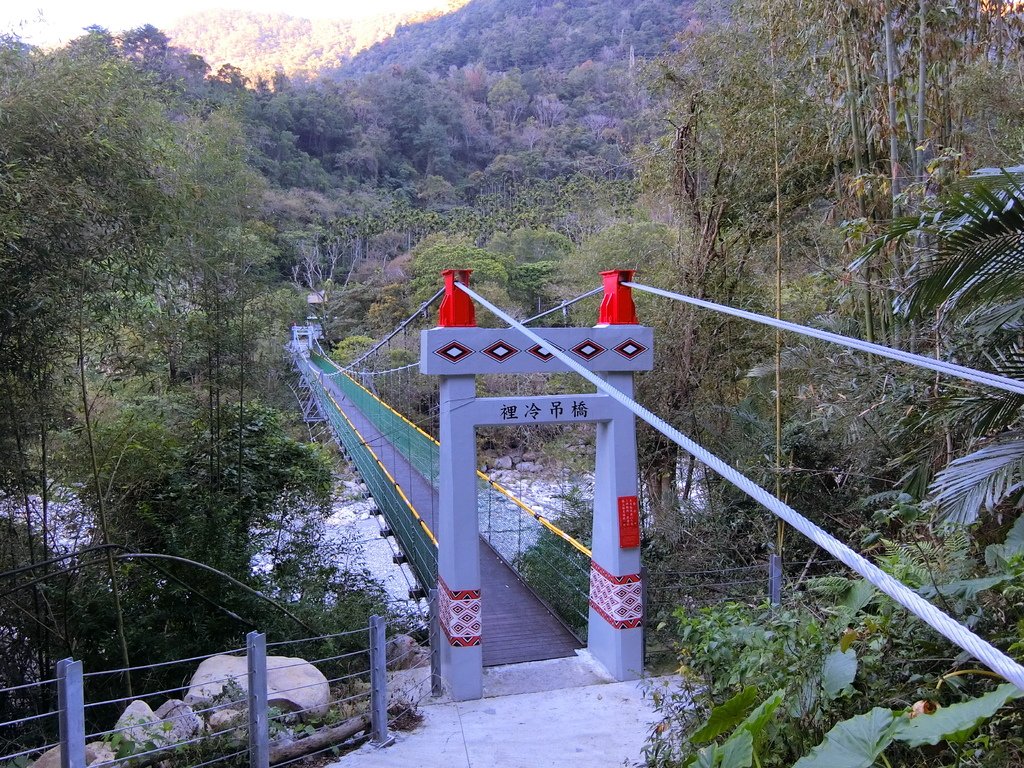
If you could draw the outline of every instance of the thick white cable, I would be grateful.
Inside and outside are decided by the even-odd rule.
[[[805,326],[751,312],[632,282],[624,282],[624,286],[775,328],[788,331],[884,357],[1020,395],[1024,395],[1024,382],[952,363],[934,359],[866,341]]]
[[[949,640],[974,656],[1020,689],[1024,691],[1024,667],[921,597],[911,589],[876,566],[729,465],[555,347],[548,345],[543,338],[464,285],[456,283],[458,287],[499,318],[539,345],[546,346],[555,357],[684,449],[693,456],[849,567]]]
[[[348,366],[340,367],[344,371],[349,371],[364,360],[372,355],[385,344],[404,330],[421,315],[426,316],[426,311],[432,303],[444,294],[445,289],[443,288],[438,290],[435,294],[420,305],[415,312],[400,323],[388,334],[382,338],[368,350],[351,362]]]

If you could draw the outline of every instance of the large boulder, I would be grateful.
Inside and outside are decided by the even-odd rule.
[[[114,727],[115,735],[136,745],[136,751],[142,751],[164,745],[170,742],[169,735],[172,726],[165,726],[149,706],[143,700],[136,700],[131,702],[119,718]]]
[[[203,726],[203,721],[188,704],[178,699],[170,699],[160,706],[155,712],[155,716],[161,720],[167,732],[169,742],[176,743],[186,741],[201,733]]]
[[[329,711],[330,691],[326,677],[312,665],[300,658],[267,656],[268,705],[287,712],[298,712],[304,717],[325,715]],[[238,699],[244,702],[248,689],[248,671],[246,657],[218,656],[203,660],[192,679],[183,702],[194,708],[201,708],[238,706]]]

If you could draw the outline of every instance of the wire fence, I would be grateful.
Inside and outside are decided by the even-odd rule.
[[[68,658],[58,663],[54,679],[0,689],[5,712],[25,712],[0,724],[0,768],[26,768],[36,762],[70,768],[137,768],[150,765],[196,768],[213,764],[257,768],[285,765],[330,752],[336,754],[367,738],[378,744],[391,743],[390,728],[416,718],[416,708],[430,691],[432,655],[408,635],[387,636],[387,625],[382,617],[373,616],[366,628],[336,634],[267,643],[265,634],[249,633],[245,647],[209,655],[134,667],[85,673],[82,663]],[[104,681],[131,672],[166,671],[180,665],[183,685],[140,690],[133,696],[95,698],[94,692],[105,690]]]
[[[0,688],[0,712],[7,716],[17,713],[15,717],[0,723],[0,754],[8,755],[0,758],[0,766],[15,768],[28,765],[59,743],[58,700],[58,679],[48,679],[42,681]]]

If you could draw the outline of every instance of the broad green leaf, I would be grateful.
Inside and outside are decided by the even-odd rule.
[[[717,768],[721,755],[719,748],[715,745],[710,745],[703,748],[696,753],[691,755],[683,764],[684,768]]]
[[[996,576],[957,581],[942,585],[935,590],[921,590],[922,595],[926,597],[933,597],[928,593],[936,591],[946,597],[961,597],[967,600],[975,600],[979,593],[1001,585],[1012,578],[1008,575]]]
[[[845,651],[835,650],[826,657],[822,669],[822,685],[825,692],[830,698],[835,698],[852,684],[856,675],[858,664],[856,651],[852,648]]]
[[[844,652],[847,651],[858,638],[858,633],[852,629],[847,629],[842,635],[839,646],[840,650]]]
[[[843,607],[854,613],[864,608],[876,594],[876,588],[865,580],[861,579],[853,583],[844,598],[842,602]]]
[[[894,718],[892,711],[884,708],[874,708],[869,712],[839,723],[828,732],[822,742],[794,764],[793,768],[869,768],[893,740]]]
[[[931,715],[920,715],[913,719],[902,721],[895,732],[896,739],[912,747],[918,747],[924,745],[934,745],[943,740],[954,743],[961,743],[967,739],[981,723],[988,719],[1009,701],[1024,696],[1023,692],[1014,685],[1007,683],[980,697],[964,702],[941,708]]]
[[[1024,554],[1024,514],[1022,514],[1011,528],[1004,544],[992,544],[986,548],[985,556],[986,562],[990,567],[1002,567],[1004,561],[1008,560],[1015,555]]]
[[[721,756],[720,768],[750,768],[753,760],[753,737],[749,730],[742,730],[734,734],[720,747],[719,752]]]
[[[1024,513],[1017,520],[1011,529],[1004,544],[1008,555],[1024,554]]]
[[[736,728],[737,733],[743,730],[749,732],[755,741],[760,735],[766,725],[771,719],[783,700],[783,691],[777,691],[752,711]]]
[[[758,693],[756,686],[747,686],[740,693],[713,709],[707,721],[703,726],[690,736],[691,743],[702,743],[711,741],[722,734],[731,730],[742,721],[753,705],[757,697]]]

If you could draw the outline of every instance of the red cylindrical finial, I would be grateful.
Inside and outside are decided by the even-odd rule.
[[[444,282],[445,292],[439,308],[439,318],[438,322],[440,327],[475,327],[475,313],[473,303],[468,295],[454,286],[456,282],[469,286],[472,270],[468,269],[458,270],[451,269],[442,271]]]
[[[630,288],[622,284],[632,280],[636,270],[613,270],[602,272],[604,295],[600,308],[599,317],[599,325],[639,324]]]

